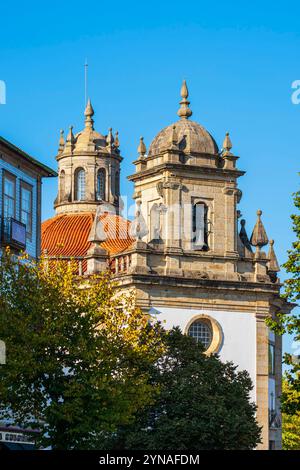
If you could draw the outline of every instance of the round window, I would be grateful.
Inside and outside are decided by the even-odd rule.
[[[206,350],[208,349],[211,344],[213,335],[211,325],[209,321],[201,320],[195,320],[190,326],[188,330],[188,335],[192,336],[193,337],[198,341],[196,342],[201,342]]]

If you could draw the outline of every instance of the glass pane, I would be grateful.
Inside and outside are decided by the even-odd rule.
[[[85,171],[82,169],[77,172],[76,185],[76,200],[84,200],[85,198]]]
[[[15,196],[15,182],[12,180],[8,178],[5,178],[4,183],[4,194],[9,196],[12,198],[16,197]]]
[[[24,187],[21,187],[21,222],[25,224],[26,226],[26,231],[27,233],[31,233],[32,227],[32,192],[28,189]]]
[[[15,200],[5,195],[4,196],[4,217],[14,217],[15,215]]]
[[[104,170],[100,170],[98,171],[97,180],[97,199],[101,199],[104,200],[105,198],[105,172]]]
[[[193,322],[189,329],[188,334],[196,339],[197,341],[202,343],[206,350],[210,346],[212,339],[212,330],[208,322],[200,320],[196,320],[198,321]]]

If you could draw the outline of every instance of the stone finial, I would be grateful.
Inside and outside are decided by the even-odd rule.
[[[88,100],[84,114],[85,116],[85,127],[90,129],[94,129],[93,125],[94,123],[92,116],[94,115],[94,111],[90,100],[89,98]]]
[[[183,119],[187,119],[192,115],[192,111],[189,107],[190,102],[188,100],[188,90],[186,82],[184,79],[182,85],[181,90],[181,94],[182,100],[180,101],[180,105],[181,105],[177,113],[180,118]]]
[[[117,148],[118,149],[120,145],[119,136],[119,135],[118,131],[116,131],[114,140],[114,144],[115,148]]]
[[[230,156],[233,154],[229,151],[232,149],[232,144],[231,140],[229,136],[229,132],[227,132],[225,136],[225,138],[223,142],[223,156]]]
[[[141,135],[139,145],[137,150],[139,154],[139,158],[143,158],[145,155],[147,151],[144,141],[144,139]]]
[[[59,145],[58,152],[59,154],[62,153],[65,145],[64,136],[64,132],[65,131],[61,130],[60,131]]]
[[[269,243],[269,249],[268,254],[267,256],[269,260],[267,264],[268,268],[269,271],[275,273],[279,272],[280,271],[280,267],[273,247],[274,244],[274,240],[270,240]]]
[[[73,126],[70,126],[69,128],[69,132],[66,139],[66,147],[71,148],[73,149],[75,142],[75,138],[73,132]]]
[[[245,219],[243,219],[240,221],[241,227],[239,234],[240,239],[243,245],[251,252],[252,252],[252,248],[245,228],[246,223]]]
[[[257,220],[251,236],[250,243],[254,246],[260,248],[268,244],[268,238],[263,224],[261,220],[262,211],[258,209],[257,214]]]
[[[110,147],[111,148],[114,142],[114,138],[112,132],[112,128],[110,128],[109,131],[108,136],[107,134],[106,141],[107,147]]]

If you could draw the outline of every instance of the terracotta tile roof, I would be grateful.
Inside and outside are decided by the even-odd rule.
[[[87,212],[79,214],[62,214],[49,219],[42,223],[42,251],[47,250],[48,256],[77,257],[82,257],[86,255],[90,245],[88,239],[94,219],[94,213]],[[117,254],[129,248],[133,241],[129,234],[130,222],[117,215],[106,213],[100,216],[104,232],[108,238],[100,245],[112,255]]]

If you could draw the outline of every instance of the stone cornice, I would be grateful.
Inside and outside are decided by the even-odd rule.
[[[106,152],[94,151],[76,151],[74,152],[59,154],[55,157],[57,161],[60,161],[66,159],[81,157],[92,157],[98,159],[98,158],[109,159],[117,159],[120,163],[123,159],[120,154]]]
[[[136,173],[127,177],[129,181],[137,181],[146,177],[155,175],[165,170],[175,170],[186,173],[196,173],[199,177],[199,174],[212,174],[216,175],[220,177],[226,177],[231,176],[235,178],[245,175],[245,171],[224,169],[225,168],[214,168],[206,166],[187,165],[175,163],[163,163],[153,168]]]
[[[142,284],[155,285],[180,288],[179,287],[212,289],[220,291],[238,291],[272,295],[278,296],[280,284],[262,283],[246,281],[220,280],[208,279],[200,279],[176,276],[172,276],[153,274],[125,274],[116,276],[113,279],[122,281],[120,285],[133,285],[137,286]]]

